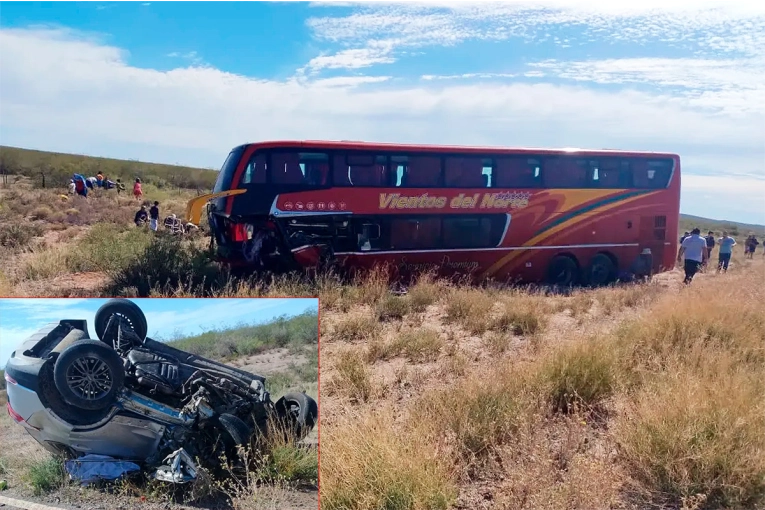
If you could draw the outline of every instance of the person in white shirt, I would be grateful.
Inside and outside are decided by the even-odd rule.
[[[684,259],[684,267],[685,275],[684,284],[690,284],[695,274],[699,271],[700,267],[706,263],[708,256],[707,244],[705,238],[701,237],[699,228],[695,228],[687,238],[683,240],[678,255],[678,262]]]

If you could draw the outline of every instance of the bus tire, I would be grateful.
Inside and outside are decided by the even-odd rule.
[[[598,253],[591,259],[587,272],[587,280],[589,284],[596,287],[610,285],[616,278],[616,266],[611,257],[603,253]]]
[[[579,277],[579,268],[577,263],[572,257],[564,255],[556,255],[550,262],[548,266],[547,281],[550,284],[563,287],[571,286],[575,284]]]

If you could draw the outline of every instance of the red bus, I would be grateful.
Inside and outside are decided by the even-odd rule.
[[[443,276],[468,273],[476,278],[567,285],[581,283],[603,286],[626,274],[645,276],[674,267],[678,238],[680,183],[680,160],[676,154],[603,150],[503,148],[324,141],[275,141],[242,145],[233,149],[223,164],[212,194],[197,199],[209,202],[207,214],[219,259],[233,266],[248,266],[278,270],[315,267],[325,261],[349,270],[368,269],[384,263],[400,276],[432,270]]]

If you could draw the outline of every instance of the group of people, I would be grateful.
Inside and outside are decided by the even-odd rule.
[[[76,194],[86,198],[88,194],[88,190],[93,190],[97,188],[106,189],[116,189],[118,194],[125,190],[125,186],[119,178],[115,181],[109,180],[101,171],[95,176],[86,178],[80,174],[73,174],[68,184],[68,190],[70,195]],[[133,194],[137,201],[143,198],[142,186],[140,178],[136,178],[133,187]]]
[[[73,174],[68,184],[68,191],[70,195],[76,194],[86,198],[89,190],[93,190],[97,188],[108,189],[116,189],[118,194],[126,188],[119,178],[114,181],[109,179],[100,172],[96,176],[92,176],[87,178],[80,174]]]
[[[147,206],[143,204],[134,216],[134,222],[137,227],[144,227],[148,222],[149,228],[153,231],[158,231],[159,209],[159,202],[155,200],[147,212]],[[173,234],[183,234],[193,230],[197,230],[199,227],[191,223],[184,224],[175,214],[172,214],[164,220],[164,227]]]
[[[721,238],[717,239],[713,231],[709,231],[707,237],[702,237],[700,229],[695,228],[690,233],[686,231],[680,239],[680,249],[678,253],[678,262],[683,262],[685,275],[684,284],[690,284],[695,274],[707,266],[715,247],[719,245],[717,272],[727,272],[732,254],[732,248],[738,244],[734,238],[724,231]],[[752,259],[759,242],[754,234],[750,233],[744,242],[746,258]]]

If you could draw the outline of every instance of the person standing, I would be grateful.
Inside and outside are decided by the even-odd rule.
[[[143,195],[142,191],[142,187],[140,178],[136,178],[135,181],[133,189],[133,193],[137,201],[141,199]]]
[[[690,284],[693,278],[700,268],[707,261],[707,249],[706,240],[700,234],[700,229],[696,228],[691,231],[691,235],[684,240],[681,245],[678,256],[678,262],[684,260],[684,269],[685,275],[684,282],[686,285]]]
[[[679,242],[682,244],[682,243],[686,238],[690,236],[690,233],[687,231],[685,231],[683,235],[680,238]]]
[[[159,208],[158,210],[159,201],[155,201],[150,209],[149,213],[150,219],[150,230],[157,232],[158,228]]]
[[[729,237],[728,232],[724,231],[723,236],[719,241],[718,265],[717,270],[718,274],[722,270],[723,272],[727,272],[732,253],[732,248],[736,245],[736,241],[731,237]]]

